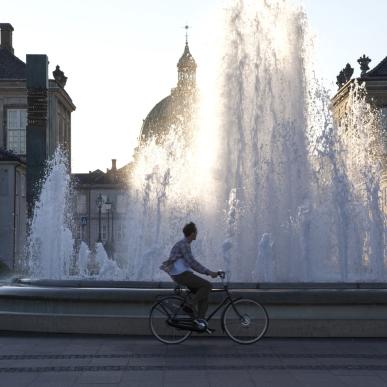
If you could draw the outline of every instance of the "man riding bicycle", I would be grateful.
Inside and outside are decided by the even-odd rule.
[[[190,243],[197,238],[197,229],[195,223],[191,222],[184,226],[183,231],[185,237],[174,245],[172,249],[168,260],[163,262],[160,268],[169,274],[176,283],[182,285],[187,286],[194,295],[186,306],[192,310],[195,321],[199,328],[206,329],[207,323],[205,319],[205,315],[208,308],[208,297],[212,287],[211,283],[193,273],[192,270],[215,278],[218,276],[218,272],[211,271],[197,261],[193,257]]]

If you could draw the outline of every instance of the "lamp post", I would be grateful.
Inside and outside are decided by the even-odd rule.
[[[105,203],[104,202],[107,213],[107,240],[109,243],[110,239],[110,212],[112,208],[112,203],[109,198],[108,196],[107,199]]]
[[[101,243],[102,242],[101,233],[101,210],[103,203],[103,199],[101,194],[100,192],[96,200],[96,204],[98,208],[98,238],[97,242]]]
[[[107,213],[108,228],[107,241],[105,245],[105,248],[107,252],[109,257],[113,258],[114,252],[113,239],[114,241],[113,228],[113,204],[108,197],[105,203],[105,206]],[[110,231],[110,213],[111,215],[111,234]]]
[[[111,211],[111,227],[112,225],[111,230],[112,230],[111,239],[112,246],[114,246],[114,218],[113,220],[114,211],[113,211],[114,209],[112,204]]]

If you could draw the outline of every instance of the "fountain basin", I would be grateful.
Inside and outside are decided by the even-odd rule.
[[[58,332],[92,334],[149,335],[148,316],[150,308],[157,296],[173,293],[174,284],[170,282],[89,281],[67,280],[62,281],[50,280],[31,280],[23,279],[0,287],[0,330],[7,331]],[[387,337],[387,285],[380,283],[363,283],[279,284],[236,284],[229,284],[235,296],[255,299],[266,306],[270,319],[270,323],[267,335],[273,337]],[[210,300],[210,309],[223,295],[219,293],[212,293]],[[223,334],[216,318],[212,324],[218,335]]]

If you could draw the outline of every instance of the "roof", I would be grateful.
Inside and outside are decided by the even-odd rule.
[[[143,143],[154,137],[158,141],[162,141],[165,136],[170,132],[173,127],[180,126],[187,117],[187,107],[192,106],[196,92],[195,85],[195,78],[193,77],[188,80],[185,76],[181,77],[179,73],[189,73],[194,74],[197,66],[195,61],[189,50],[188,42],[186,42],[184,51],[177,64],[179,75],[178,83],[176,88],[172,89],[171,94],[160,101],[153,107],[143,122],[140,137],[140,142]]]
[[[156,104],[153,108],[149,113],[144,121],[141,131],[141,137],[144,139],[148,139],[154,136],[158,136],[164,134],[168,132],[172,118],[174,114],[174,109],[171,95],[169,95]]]
[[[375,67],[371,70],[366,73],[363,77],[387,77],[387,57],[386,57]]]
[[[185,48],[183,54],[179,60],[177,66],[180,69],[186,68],[189,69],[196,69],[197,66],[195,61],[191,53],[190,54],[188,43],[186,42]]]
[[[14,55],[8,50],[0,47],[0,79],[22,80],[26,79],[26,64]]]
[[[78,173],[72,174],[73,179],[74,179],[76,184],[83,185],[119,185],[126,184],[126,179],[128,167],[130,166],[129,164],[115,171],[109,169],[106,173],[98,169],[94,171],[87,173]]]
[[[1,148],[0,149],[0,161],[15,161],[24,164],[26,164],[26,162],[20,157],[11,151]]]

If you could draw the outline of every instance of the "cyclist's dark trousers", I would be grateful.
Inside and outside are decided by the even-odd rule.
[[[198,309],[198,318],[205,318],[205,315],[208,308],[208,297],[212,287],[211,283],[189,271],[187,271],[177,275],[172,276],[175,281],[179,284],[187,286],[191,290],[194,295],[192,298],[192,302],[196,304]]]

